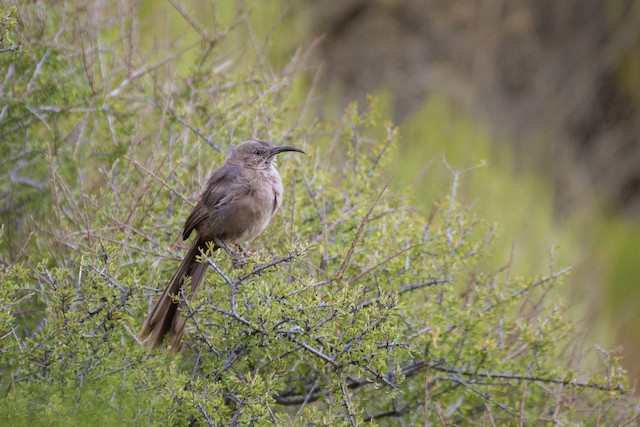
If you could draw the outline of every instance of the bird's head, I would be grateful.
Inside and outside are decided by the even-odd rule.
[[[299,152],[305,154],[304,150],[290,146],[276,146],[267,141],[249,140],[241,143],[232,150],[226,162],[233,163],[247,168],[256,169],[268,169],[272,167],[274,163],[277,154],[287,151]]]

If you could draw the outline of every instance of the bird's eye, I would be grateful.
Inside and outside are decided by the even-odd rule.
[[[260,154],[260,150],[258,149],[254,149],[253,153],[254,155],[258,155]]]

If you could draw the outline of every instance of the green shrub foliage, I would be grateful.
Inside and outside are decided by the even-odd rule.
[[[116,24],[106,11],[81,4],[56,11],[38,3],[3,10],[4,43],[18,48],[0,52],[3,106],[1,118],[3,221],[0,302],[2,417],[12,425],[273,425],[443,424],[452,425],[616,424],[632,419],[634,401],[625,395],[625,378],[614,353],[600,350],[601,372],[587,372],[581,362],[587,353],[565,316],[562,303],[549,294],[569,269],[552,264],[537,278],[513,278],[508,267],[492,272],[486,266],[495,229],[455,200],[466,173],[452,169],[451,182],[428,214],[415,209],[404,193],[388,185],[393,172],[388,166],[400,141],[396,130],[377,117],[375,103],[363,110],[352,104],[337,123],[312,123],[300,116],[306,105],[298,55],[282,72],[265,72],[263,58],[237,68],[225,66],[238,49],[224,42],[239,26],[237,19],[215,34],[202,34],[201,42],[147,63],[133,58],[126,37],[113,36],[121,28],[134,27],[124,14]],[[239,264],[222,252],[202,261],[211,265],[205,288],[184,310],[189,318],[184,351],[172,358],[163,349],[149,354],[136,335],[149,308],[175,269],[186,247],[179,239],[181,227],[208,175],[221,164],[230,146],[253,135],[303,147],[309,156],[282,156],[279,167],[286,187],[282,211]],[[169,72],[177,54],[194,51],[196,60],[182,78]]]

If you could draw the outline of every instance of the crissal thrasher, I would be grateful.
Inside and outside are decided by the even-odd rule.
[[[179,267],[151,312],[144,322],[140,335],[141,340],[149,339],[148,346],[152,350],[161,345],[165,335],[170,334],[170,352],[177,352],[187,319],[178,313],[179,302],[183,294],[183,286],[187,277],[191,278],[191,299],[204,281],[209,263],[197,262],[196,256],[207,251],[207,242],[213,242],[214,251],[222,245],[239,244],[255,238],[262,232],[279,209],[283,193],[281,178],[275,167],[275,156],[286,151],[305,152],[298,148],[289,146],[276,146],[266,141],[250,140],[241,143],[232,150],[222,166],[211,175],[205,190],[185,223],[182,236],[185,241],[195,229],[197,235]]]

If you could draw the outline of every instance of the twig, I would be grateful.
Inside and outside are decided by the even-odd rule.
[[[233,288],[235,286],[234,282],[230,280],[228,276],[218,267],[212,259],[207,256],[201,248],[200,247],[200,252],[202,257],[207,260],[209,264],[219,276],[223,278],[223,279],[227,284]]]
[[[203,416],[207,422],[207,423],[210,427],[214,427],[215,425],[211,417],[207,412],[204,407],[203,407],[201,402],[198,402],[198,406]]]
[[[344,404],[346,409],[349,422],[351,426],[355,427],[356,426],[355,417],[351,408],[351,406],[349,402],[349,397],[346,389],[344,383],[342,383],[341,386],[341,392]]]
[[[620,385],[613,387],[608,384],[600,384],[592,382],[574,381],[568,379],[539,377],[539,376],[499,372],[471,371],[444,366],[434,363],[427,362],[426,367],[443,372],[471,377],[492,378],[523,381],[542,383],[547,383],[560,384],[580,388],[589,388],[604,391],[615,391],[625,394],[627,391]]]
[[[289,262],[299,257],[299,256],[306,251],[300,251],[296,249],[295,251],[289,253],[285,256],[263,265],[259,266],[255,268],[249,273],[245,274],[241,276],[236,281],[237,285],[243,282],[248,278],[257,275],[263,271],[273,267],[282,263]]]
[[[449,165],[443,153],[442,161],[453,176],[453,182],[451,188],[446,224],[446,229],[447,241],[450,247],[452,245],[452,241],[451,218],[455,199],[456,199],[460,176],[464,174],[479,168],[486,166],[487,163],[483,161],[483,162],[477,165],[461,170],[455,170]]]
[[[370,267],[365,269],[361,272],[348,280],[348,285],[353,283],[372,271],[385,264],[389,261],[419,246],[421,246],[424,244],[421,242],[419,243],[410,245],[389,256],[377,263]]]
[[[127,289],[119,284],[118,284],[116,280],[112,278],[109,274],[106,273],[106,268],[103,268],[99,269],[94,266],[90,263],[87,262],[87,265],[92,269],[99,274],[105,279],[107,280],[107,282],[118,289],[123,293],[127,291]]]
[[[191,201],[185,198],[182,193],[177,191],[168,185],[164,180],[159,177],[153,172],[141,165],[137,160],[133,160],[127,155],[125,155],[125,158],[130,161],[133,161],[133,164],[149,175],[175,195],[182,199],[186,203],[193,207],[195,204]],[[178,163],[175,167],[177,168],[181,163]]]
[[[334,360],[334,359],[318,350],[303,342],[299,342],[296,338],[291,337],[288,333],[286,336],[294,342],[313,354],[322,359],[328,362],[336,368],[340,368],[342,366]]]
[[[400,294],[413,291],[422,288],[440,284],[450,283],[452,281],[449,277],[444,279],[436,279],[428,280],[407,285],[403,286],[398,292]],[[363,308],[367,307],[380,300],[381,296],[379,296],[368,301],[363,302],[359,307]],[[388,294],[384,296],[390,296]]]
[[[10,51],[16,51],[18,50],[20,46],[18,45],[12,45],[14,46],[4,48],[0,48],[0,53],[2,53]]]
[[[132,82],[145,75],[161,67],[167,63],[180,56],[189,50],[201,44],[201,39],[169,55],[155,64],[147,67],[142,67],[130,74],[130,76],[123,80],[121,82],[117,87],[109,92],[106,97],[107,98],[118,96],[124,88]]]
[[[514,292],[506,298],[494,304],[489,305],[480,310],[479,313],[481,314],[491,310],[496,307],[506,302],[514,299],[520,295],[533,289],[543,284],[551,281],[556,279],[571,270],[571,266],[568,266],[548,276],[546,276],[534,282],[529,285]]]
[[[351,244],[339,270],[335,277],[335,281],[340,281],[342,278],[349,262],[354,253],[355,247],[360,238],[365,226],[368,222],[370,216],[381,197],[384,192],[390,183],[390,179],[384,186],[373,203],[372,204],[362,220],[356,232],[356,234]]]
[[[299,417],[302,412],[303,409],[315,391],[320,380],[319,376],[313,384],[305,396],[304,400],[302,401],[301,405],[296,413],[296,417]]]

